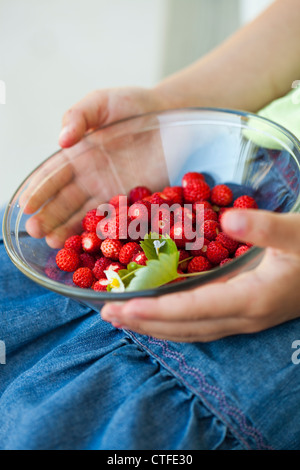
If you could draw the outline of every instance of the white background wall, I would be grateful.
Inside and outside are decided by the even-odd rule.
[[[64,111],[90,91],[97,88],[127,85],[152,86],[161,78],[164,69],[165,45],[169,43],[165,27],[173,5],[171,0],[52,0],[48,2],[39,0],[0,0],[0,79],[6,82],[6,105],[0,104],[0,205],[6,202],[18,185],[33,168],[58,148],[57,140]],[[240,22],[243,23],[254,16],[271,1],[241,0]],[[188,8],[190,0],[183,0]]]

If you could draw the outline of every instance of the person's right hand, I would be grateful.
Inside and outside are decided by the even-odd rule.
[[[152,111],[162,110],[167,107],[162,98],[156,91],[131,87],[94,91],[68,110],[63,117],[63,126],[59,139],[59,143],[63,150],[42,165],[32,176],[27,187],[20,196],[20,203],[26,214],[31,215],[26,224],[27,233],[36,238],[46,237],[47,244],[54,249],[62,246],[66,238],[80,230],[80,222],[88,210],[96,207],[102,202],[106,202],[117,192],[126,193],[130,185],[149,184],[152,188],[157,174],[156,183],[158,187],[166,183],[166,172],[163,161],[160,157],[160,149],[161,145],[156,136],[145,136],[136,134],[132,143],[118,139],[110,141],[113,131],[91,134],[82,141],[83,136],[93,130],[124,118]],[[129,174],[117,175],[122,165],[127,162],[133,166],[133,153],[141,155],[146,153],[149,158],[147,166],[151,171],[145,172],[144,164],[141,157],[134,169],[128,167]],[[122,133],[130,135],[134,130],[134,121],[122,124]]]

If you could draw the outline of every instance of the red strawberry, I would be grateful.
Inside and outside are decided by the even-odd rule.
[[[222,245],[216,241],[212,241],[208,246],[207,251],[207,257],[209,261],[216,265],[219,264],[225,259],[229,257],[229,253],[227,249]]]
[[[79,266],[80,262],[79,255],[73,250],[69,250],[64,248],[59,251],[56,256],[56,263],[60,270],[68,272],[72,272],[76,270]]]
[[[125,213],[120,213],[116,215],[101,221],[99,227],[99,231],[102,239],[110,238],[111,239],[128,239],[128,227],[130,220]]]
[[[207,257],[206,252],[207,254],[207,249],[210,242],[208,239],[204,238],[203,243],[203,245],[201,249],[194,250],[190,250],[189,253],[194,256],[202,256]]]
[[[197,210],[197,207],[199,204],[200,208],[198,209],[202,210],[202,207],[200,206],[203,206],[203,209],[212,209],[212,207],[211,203],[205,200],[203,201],[200,200],[193,203],[193,210],[196,214]]]
[[[181,249],[180,251],[179,249],[179,265],[182,272],[186,272],[188,267],[189,261],[183,261],[186,260],[188,258],[190,258],[190,254],[186,251]]]
[[[94,291],[107,291],[107,287],[109,283],[109,280],[106,278],[102,278],[95,282],[92,287]]]
[[[117,209],[122,208],[127,208],[128,206],[128,201],[127,196],[122,194],[120,194],[113,196],[109,201],[109,203]]]
[[[151,231],[157,233],[162,234],[169,233],[172,226],[174,222],[174,217],[173,212],[172,212],[167,208],[158,207],[152,206],[152,210]]]
[[[92,271],[88,268],[85,267],[77,269],[73,275],[73,280],[74,284],[81,288],[88,288],[92,286],[94,279]]]
[[[184,188],[188,186],[191,182],[198,181],[204,181],[204,177],[201,173],[197,172],[189,172],[185,174],[182,179],[182,187]]]
[[[97,226],[99,222],[103,219],[103,216],[98,216],[97,213],[97,209],[93,209],[89,211],[88,211],[86,215],[82,221],[82,226],[84,231],[91,232],[96,232]]]
[[[130,204],[134,204],[134,203],[152,195],[151,191],[146,187],[144,186],[137,186],[130,191],[129,196],[129,200]]]
[[[90,232],[83,235],[82,236],[82,246],[85,252],[92,253],[99,251],[101,243],[101,241],[98,237],[96,233],[92,232]]]
[[[157,192],[153,194],[152,195],[150,198],[150,203],[153,204],[163,205],[162,204],[172,205],[172,201],[163,193],[161,192]]]
[[[234,256],[237,257],[241,256],[242,255],[247,252],[250,248],[249,246],[245,245],[241,245],[236,251]]]
[[[184,196],[184,201],[187,203],[193,203],[200,200],[208,200],[210,197],[210,188],[208,184],[204,181],[202,180],[193,180],[188,183],[188,185],[184,188],[183,192]]]
[[[215,239],[219,233],[220,231],[220,227],[219,223],[213,220],[205,220],[203,224],[200,231],[201,235],[204,235],[205,238],[211,241]]]
[[[140,252],[138,253],[137,253],[133,256],[132,261],[133,262],[137,263],[138,265],[145,266],[147,261],[147,258],[144,252]]]
[[[122,263],[115,261],[117,262],[112,262],[107,268],[107,270],[112,270],[116,272],[117,272],[122,269],[126,269],[126,265],[125,267],[124,264],[120,264]]]
[[[113,261],[105,257],[100,257],[95,263],[95,265],[93,269],[93,273],[95,278],[98,279],[105,277],[104,271],[108,269],[108,267],[112,262]]]
[[[128,211],[129,218],[132,220],[138,219],[142,221],[149,220],[150,220],[151,214],[151,204],[149,201],[145,201],[141,200],[131,205]]]
[[[184,207],[180,207],[175,209],[174,214],[174,223],[178,224],[182,223],[186,226],[189,222],[191,227],[194,224],[196,219],[195,215],[191,209],[186,206]]]
[[[177,204],[182,205],[183,203],[183,188],[180,186],[174,186],[172,187],[165,187],[163,191],[163,192],[171,202],[173,204]]]
[[[76,251],[77,253],[81,253],[82,251],[82,239],[80,235],[75,235],[70,237],[65,241],[64,248],[66,249],[70,249]]]
[[[79,255],[80,261],[80,267],[87,267],[91,269],[91,271],[94,267],[96,259],[91,255],[87,253],[83,253]]]
[[[186,243],[193,242],[195,239],[195,235],[193,235],[189,229],[187,231],[185,228],[182,223],[176,224],[178,223],[174,224],[170,231],[170,236],[175,242],[178,248],[185,248]]]
[[[111,239],[107,238],[109,239],[104,240],[101,245],[101,250],[104,256],[113,260],[118,260],[120,252],[123,246],[121,242],[118,240]]]
[[[216,212],[214,210],[210,209],[204,209],[203,220],[203,221],[208,220],[213,220],[218,221],[218,216]]]
[[[201,256],[197,256],[199,257],[195,257],[189,262],[188,269],[188,273],[202,272],[210,270],[213,266],[212,265],[208,259]]]
[[[236,249],[237,250],[239,243],[235,240],[233,239],[223,232],[222,232],[218,234],[215,241],[223,245],[228,251],[231,254],[235,253]]]
[[[122,264],[126,265],[130,263],[134,255],[143,250],[141,248],[136,242],[129,242],[124,245],[121,249],[119,253],[119,260]]]
[[[251,197],[246,195],[242,195],[244,196],[241,196],[235,200],[233,205],[235,208],[246,209],[257,209],[258,207],[258,206],[254,198]]]
[[[227,206],[231,204],[233,200],[233,195],[232,191],[227,185],[221,184],[214,187],[211,192],[211,202],[219,206]]]
[[[221,261],[220,266],[220,267],[232,261],[232,259],[230,258],[225,258],[225,259]]]

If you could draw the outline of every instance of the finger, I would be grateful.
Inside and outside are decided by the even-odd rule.
[[[62,123],[63,127],[59,137],[59,145],[64,148],[72,146],[80,140],[87,131],[103,124],[106,120],[108,112],[108,94],[104,90],[99,91],[95,91],[89,94],[71,108],[64,114]]]
[[[177,342],[191,342],[198,341],[205,342],[215,340],[223,337],[240,333],[247,333],[250,329],[250,323],[247,319],[241,318],[240,319],[232,318],[197,321],[192,321],[184,323],[180,322],[150,321],[138,319],[127,319],[126,323],[120,321],[118,316],[110,321],[117,326],[122,328],[131,330],[141,334],[145,334],[157,338],[165,339]],[[105,319],[102,311],[102,317]]]
[[[204,319],[232,317],[237,316],[246,309],[251,309],[257,297],[252,295],[258,288],[255,274],[246,277],[241,275],[239,281],[236,277],[235,282],[217,283],[180,293],[166,295],[156,298],[138,299],[134,299],[122,304],[108,304],[103,308],[102,312],[107,318],[118,315],[121,322],[126,322],[128,318],[136,318],[136,319],[183,322]]]
[[[238,240],[248,242],[261,247],[271,247],[287,251],[296,252],[300,252],[300,214],[278,214],[267,211],[259,210],[238,210],[227,211],[222,219],[222,227],[227,234]]]

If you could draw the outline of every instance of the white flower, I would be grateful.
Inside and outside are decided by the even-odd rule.
[[[161,242],[158,240],[154,240],[153,242],[157,255],[159,255],[159,251],[160,247],[161,247],[167,242],[165,241]]]
[[[112,270],[113,269],[109,269],[105,271],[104,272],[106,276],[109,281],[109,283],[112,292],[123,292],[125,291],[125,287],[118,273]]]

